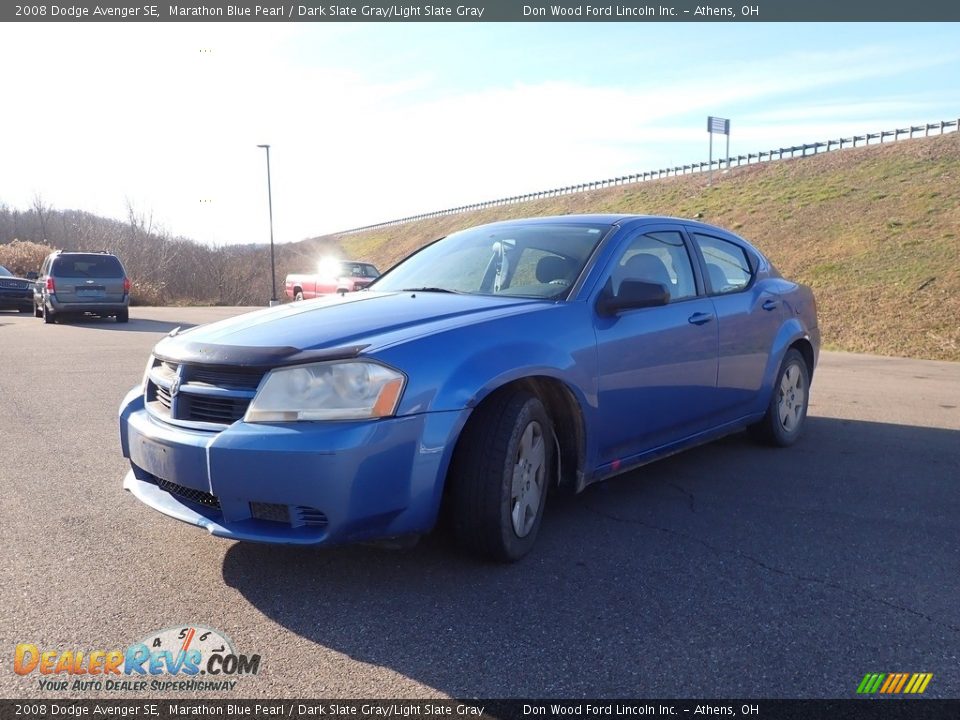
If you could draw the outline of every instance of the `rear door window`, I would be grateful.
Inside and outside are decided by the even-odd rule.
[[[713,294],[724,294],[741,291],[749,285],[753,277],[753,271],[746,251],[737,244],[712,236],[694,233],[694,241],[698,246],[706,266],[708,283]]]

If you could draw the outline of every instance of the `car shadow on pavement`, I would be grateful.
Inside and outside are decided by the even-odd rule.
[[[104,330],[127,332],[167,333],[178,327],[184,330],[195,326],[195,323],[183,323],[146,319],[130,318],[127,323],[117,323],[113,317],[82,316],[69,319],[59,324],[82,327],[89,327]]]
[[[960,491],[960,431],[811,417],[802,441],[784,451],[756,445],[741,433],[588,488],[582,495],[552,494],[536,549],[524,560],[511,566],[488,563],[460,554],[444,534],[435,532],[410,551],[390,551],[367,547],[322,550],[237,543],[225,553],[223,580],[275,623],[310,641],[456,697],[854,697],[857,681],[872,667],[945,669],[960,639]],[[960,678],[943,676],[934,693],[942,698],[960,695]],[[263,663],[295,662],[276,644]]]

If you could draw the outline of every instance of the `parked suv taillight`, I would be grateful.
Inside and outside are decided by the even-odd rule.
[[[129,294],[131,287],[131,283],[128,277],[124,277],[123,286],[124,292],[125,294]]]
[[[46,279],[46,290],[49,292],[55,292],[55,282],[53,277],[48,276]]]

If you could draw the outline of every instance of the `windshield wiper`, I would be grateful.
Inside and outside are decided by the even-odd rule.
[[[403,292],[433,292],[440,293],[463,294],[458,291],[439,287],[418,287],[416,288],[405,288],[400,291]]]

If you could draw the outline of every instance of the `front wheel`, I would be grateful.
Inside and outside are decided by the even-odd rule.
[[[790,349],[785,356],[776,379],[771,399],[764,418],[750,428],[753,434],[761,440],[774,446],[785,447],[792,445],[800,436],[806,417],[809,399],[810,373],[803,355],[797,349]]]
[[[466,548],[485,557],[502,561],[516,561],[526,555],[534,545],[542,520],[547,492],[554,466],[553,424],[541,401],[532,393],[521,391],[506,391],[488,398],[473,414],[458,445],[452,462],[450,479],[452,522],[457,540]]]
[[[302,291],[298,289],[294,296],[294,301],[297,302],[302,301],[304,300],[304,296]]]

